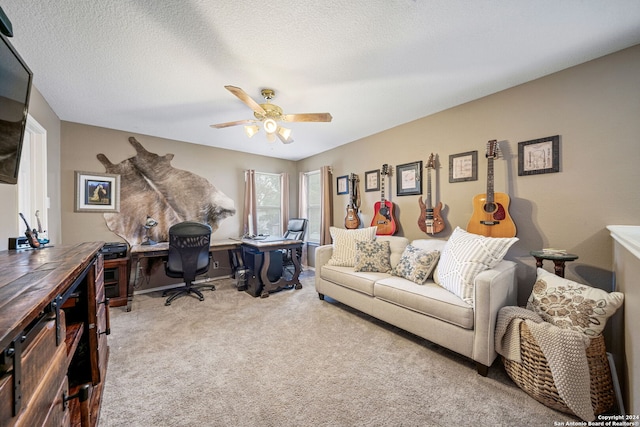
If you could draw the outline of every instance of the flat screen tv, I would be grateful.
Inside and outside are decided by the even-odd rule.
[[[14,48],[4,36],[0,35],[0,163],[0,183],[17,184],[20,160],[25,131],[32,80],[33,74]]]

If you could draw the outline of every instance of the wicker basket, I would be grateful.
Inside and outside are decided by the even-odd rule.
[[[575,415],[566,405],[558,394],[548,363],[526,324],[522,322],[520,326],[521,342],[521,363],[502,358],[507,373],[518,386],[537,401],[559,411]],[[591,386],[590,390],[592,407],[595,415],[601,414],[612,408],[614,403],[614,395],[612,379],[603,336],[600,335],[592,339],[586,350],[586,354],[589,368]]]

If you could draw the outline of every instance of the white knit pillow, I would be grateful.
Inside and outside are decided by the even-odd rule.
[[[328,260],[328,265],[353,267],[355,265],[356,253],[356,241],[373,241],[378,227],[371,227],[359,229],[347,230],[334,227],[330,227],[330,232],[333,243],[333,250],[332,257]]]
[[[474,280],[479,273],[495,266],[502,260],[511,246],[516,242],[519,238],[497,238],[487,237],[466,232],[457,226],[442,251],[438,265],[437,278],[440,285],[461,298],[470,305],[474,305]]]

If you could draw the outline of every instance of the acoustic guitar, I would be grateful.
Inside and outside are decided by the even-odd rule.
[[[40,243],[37,237],[37,232],[35,229],[31,229],[26,219],[22,213],[18,213],[24,222],[26,226],[25,237],[26,235],[29,245],[33,248],[38,248],[40,247]]]
[[[385,178],[389,173],[389,168],[388,164],[383,164],[381,171],[381,200],[375,203],[374,208],[375,214],[370,225],[377,227],[376,235],[391,235],[395,234],[397,230],[396,221],[394,215],[394,204],[391,202],[385,199]]]
[[[508,212],[510,201],[508,194],[494,192],[494,171],[493,160],[499,157],[499,148],[496,140],[492,140],[487,143],[486,157],[488,161],[487,190],[486,194],[478,194],[473,199],[473,204],[474,210],[466,230],[471,233],[492,237],[514,237],[516,234],[516,227]]]
[[[444,230],[445,224],[440,214],[443,206],[442,202],[438,202],[434,209],[432,205],[431,196],[431,170],[435,168],[434,154],[431,153],[426,166],[428,171],[427,178],[427,190],[426,205],[423,201],[422,196],[420,196],[418,201],[421,211],[418,221],[419,228],[425,233],[433,235]]]
[[[358,185],[359,179],[357,175],[352,173],[350,176],[350,180],[351,184],[350,189],[350,203],[348,204],[346,209],[347,213],[345,219],[345,229],[358,229],[361,223],[360,218],[358,212],[360,204],[360,201],[358,189]]]

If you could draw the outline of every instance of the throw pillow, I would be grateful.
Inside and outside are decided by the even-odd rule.
[[[388,273],[391,271],[390,256],[390,245],[389,241],[356,241],[356,250],[354,270],[356,271],[369,272],[379,272]]]
[[[440,285],[459,297],[470,305],[474,305],[474,281],[476,276],[483,271],[492,268],[502,260],[511,246],[516,242],[519,238],[494,238],[473,234],[456,227],[443,249],[438,266],[437,276]]]
[[[393,270],[392,274],[404,278],[421,285],[425,283],[436,265],[440,254],[439,250],[429,251],[421,249],[409,244],[405,249],[399,262]]]
[[[333,252],[331,257],[328,262],[328,265],[353,267],[355,265],[356,241],[373,241],[378,227],[371,227],[359,229],[348,230],[335,227],[330,227],[330,232],[333,243]]]
[[[560,277],[541,268],[537,268],[537,279],[527,303],[527,308],[539,314],[544,320],[561,328],[577,330],[591,337],[599,335],[603,330],[607,321],[623,303],[624,294],[619,292],[608,292],[582,284]]]

